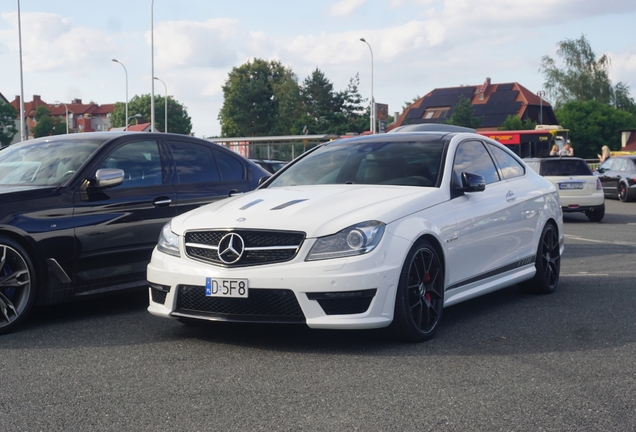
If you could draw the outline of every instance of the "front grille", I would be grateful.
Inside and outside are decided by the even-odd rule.
[[[309,299],[317,301],[323,310],[327,315],[342,315],[363,313],[367,311],[377,291],[375,288],[367,290],[348,292],[309,293],[307,295]]]
[[[190,231],[185,233],[186,255],[191,258],[223,266],[232,267],[255,265],[289,261],[295,257],[305,237],[305,233],[299,232],[246,230],[216,230],[212,231]],[[233,245],[235,250],[242,245],[242,249],[235,252],[227,253],[222,260],[219,251],[219,243],[230,233],[238,234],[243,242],[238,241]]]
[[[249,298],[227,298],[209,297],[205,295],[205,286],[179,285],[177,293],[177,306],[175,312],[191,315],[202,315],[228,321],[270,322],[293,323],[305,323],[305,318],[293,291],[284,289],[249,289]]]
[[[153,302],[161,304],[165,304],[167,293],[162,291],[154,290],[156,289],[151,289],[151,293],[152,299]]]

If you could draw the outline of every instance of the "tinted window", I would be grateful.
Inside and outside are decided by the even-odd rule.
[[[623,158],[618,158],[613,161],[612,169],[615,171],[627,171],[628,167],[627,160]]]
[[[208,146],[199,144],[180,141],[176,141],[168,143],[175,162],[177,173],[177,182],[181,184],[188,183],[213,182],[221,180],[220,178],[212,151]]]
[[[591,171],[584,160],[576,159],[556,159],[552,160],[545,160],[542,162],[541,173],[542,176],[579,176],[592,175]]]
[[[495,164],[482,143],[477,141],[468,141],[460,143],[455,156],[454,169],[453,167],[455,181],[461,180],[461,174],[464,172],[480,175],[485,179],[486,185],[500,180]]]
[[[238,160],[234,157],[222,151],[214,150],[214,152],[220,173],[221,179],[225,181],[232,180],[240,180],[244,178],[244,171],[243,164]]]
[[[155,141],[139,141],[125,144],[112,152],[106,160],[99,168],[115,168],[124,170],[124,182],[117,188],[126,188],[152,186],[162,184],[162,175],[161,164],[157,142]]]
[[[504,179],[509,179],[521,176],[525,174],[525,170],[523,166],[512,156],[503,150],[499,148],[494,145],[488,145],[495,158],[501,170]]]

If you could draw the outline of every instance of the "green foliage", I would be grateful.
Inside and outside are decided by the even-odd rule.
[[[60,133],[59,123],[60,125],[61,123],[59,119],[50,117],[50,111],[47,106],[43,105],[38,107],[37,106],[34,116],[36,123],[32,130],[34,138],[49,136]],[[64,129],[61,133],[65,133],[65,127]]]
[[[501,125],[498,129],[502,131],[511,130],[534,130],[537,124],[530,119],[523,121],[517,116],[515,115],[509,115]]]
[[[363,101],[358,91],[359,77],[352,78],[346,90],[338,92],[334,90],[333,85],[318,68],[299,85],[297,78],[293,71],[276,61],[266,61],[258,58],[232,69],[223,87],[224,97],[223,106],[219,114],[222,136],[261,136],[302,134],[306,126],[309,134],[360,132],[368,128],[369,114],[364,112]]]
[[[0,147],[8,146],[12,141],[15,135],[19,133],[16,123],[18,115],[18,113],[10,104],[4,103],[0,103]]]
[[[467,97],[460,95],[458,101],[452,109],[452,114],[445,123],[448,124],[477,129],[483,121],[483,117],[476,117],[474,114],[474,108],[471,102]]]
[[[558,65],[550,56],[543,56],[540,70],[544,74],[545,80],[544,86],[557,109],[563,104],[573,101],[596,101],[604,104],[613,105],[617,108],[629,111],[634,108],[634,101],[629,95],[629,87],[621,81],[613,88],[609,75],[610,58],[604,54],[597,59],[587,39],[582,35],[578,40],[567,39],[558,43],[557,55],[562,58],[564,64]]]
[[[557,110],[556,114],[562,127],[570,130],[570,137],[576,156],[584,158],[594,158],[599,152],[601,147],[606,144],[614,151],[621,149],[619,129],[636,129],[636,116],[628,112],[619,110],[606,104],[595,101],[577,101],[567,103]]]
[[[192,125],[190,116],[188,115],[186,107],[168,95],[168,132],[172,133],[188,135],[192,132]],[[128,108],[130,117],[140,113],[142,117],[138,119],[138,123],[149,123],[151,120],[151,95],[149,94],[135,96],[129,100]],[[154,102],[155,104],[155,127],[160,131],[165,131],[165,97],[155,94]],[[110,119],[112,127],[124,127],[126,122],[125,115],[125,103],[117,102],[111,115]],[[135,119],[130,119],[130,124],[135,124]]]

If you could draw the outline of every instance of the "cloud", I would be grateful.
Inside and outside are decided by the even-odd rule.
[[[155,59],[156,65],[161,68],[198,67],[225,67],[233,64],[237,57],[236,43],[244,32],[240,28],[239,21],[231,19],[212,19],[203,22],[191,21],[169,21],[160,23],[154,27],[154,44],[156,52]],[[146,40],[150,45],[150,33],[149,30],[146,34]]]
[[[345,16],[350,15],[363,5],[365,4],[367,0],[340,0],[340,1],[331,5],[329,11],[332,16]]]
[[[67,70],[82,73],[93,67],[92,62],[104,56],[111,48],[111,37],[102,31],[86,27],[74,26],[72,20],[55,14],[47,13],[21,13],[23,63],[25,72],[35,72]],[[17,13],[6,13],[1,16],[17,29]]]

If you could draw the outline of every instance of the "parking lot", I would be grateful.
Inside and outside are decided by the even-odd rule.
[[[41,308],[20,331],[1,337],[0,431],[47,430],[445,430],[588,430],[627,431],[636,429],[636,204],[608,200],[605,218],[601,223],[590,223],[584,214],[565,214],[566,245],[558,290],[550,296],[523,295],[513,287],[445,309],[441,328],[433,340],[420,344],[397,344],[378,331],[351,332],[313,331],[301,327],[224,325],[188,327],[174,321],[158,319],[147,313],[145,292]]]

